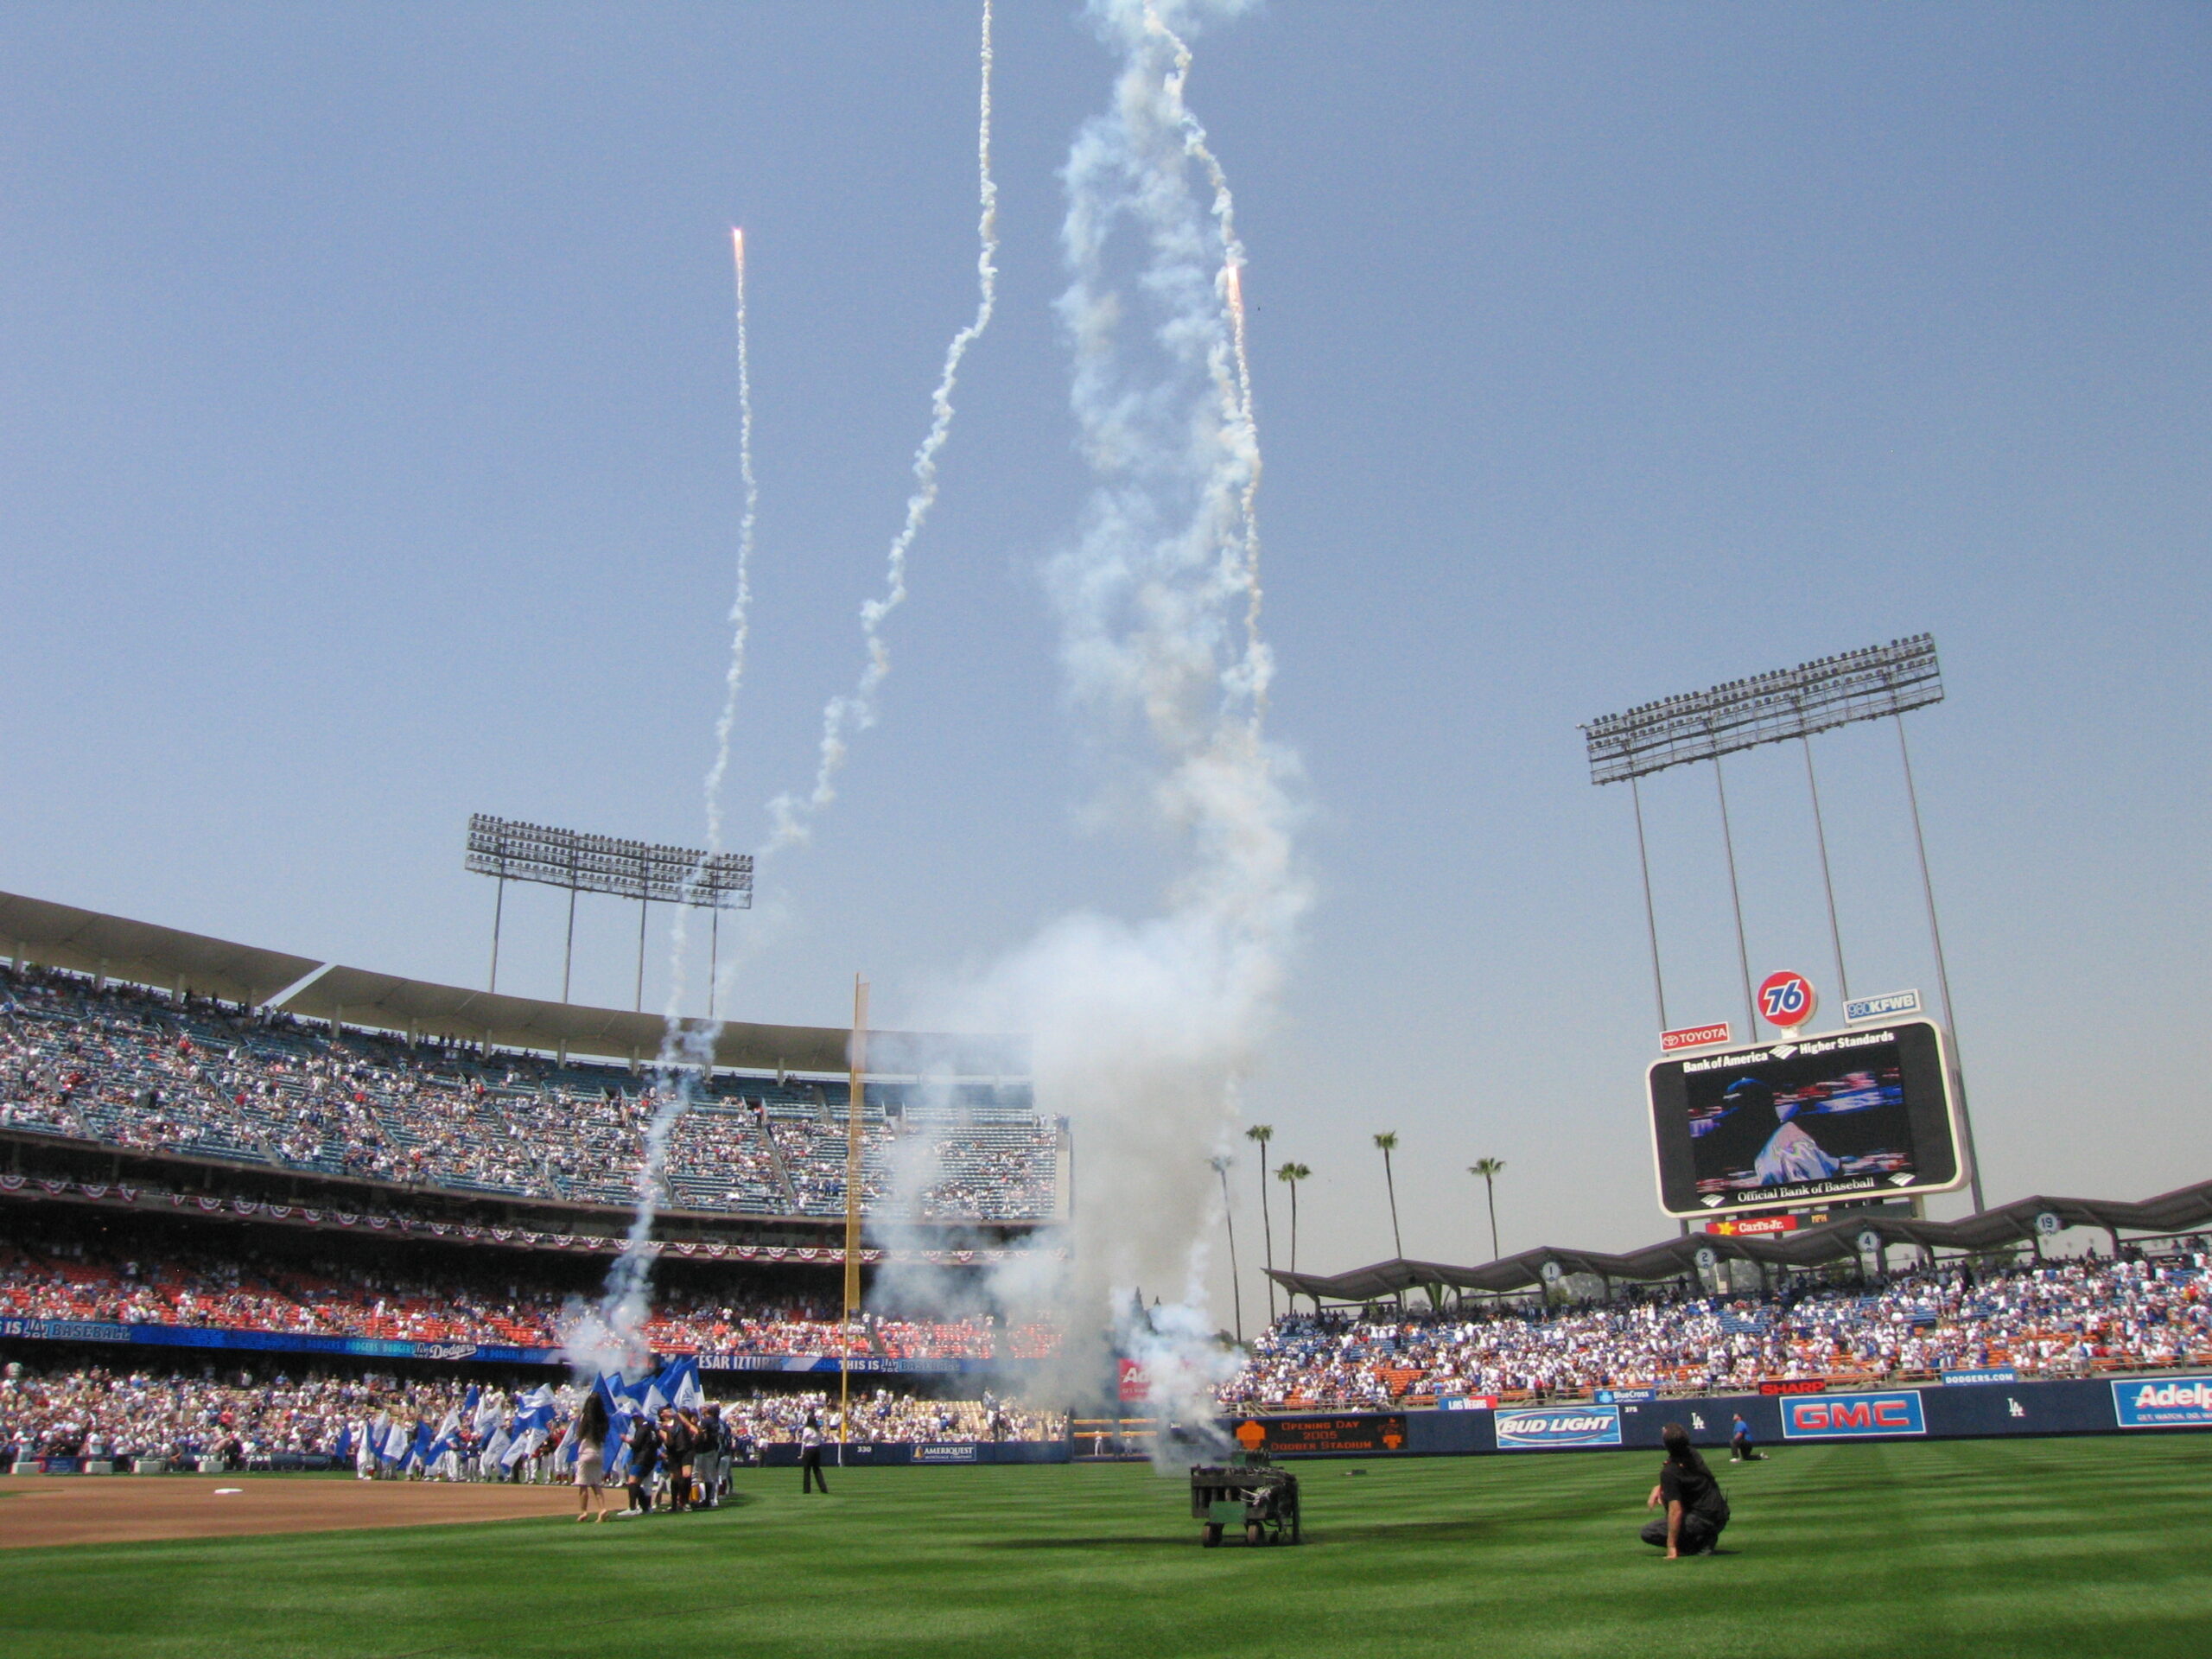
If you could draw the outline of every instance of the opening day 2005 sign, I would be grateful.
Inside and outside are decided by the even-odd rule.
[[[1403,1415],[1324,1415],[1243,1420],[1232,1431],[1238,1444],[1248,1451],[1265,1450],[1271,1454],[1383,1454],[1404,1452],[1407,1442],[1407,1424]]]

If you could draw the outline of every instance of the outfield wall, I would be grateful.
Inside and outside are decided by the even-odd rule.
[[[2212,1427],[2212,1376],[2158,1376],[2079,1381],[2027,1382],[1987,1381],[1869,1391],[1656,1398],[1641,1390],[1613,1390],[1608,1402],[1465,1410],[1321,1414],[1222,1419],[1222,1427],[1242,1444],[1264,1446],[1275,1457],[1410,1456],[1659,1447],[1664,1426],[1680,1421],[1697,1445],[1726,1446],[1735,1415],[1741,1415],[1759,1447],[1844,1440],[1891,1440],[2096,1434]]]
[[[1073,1448],[1069,1441],[1040,1441],[931,1443],[880,1442],[852,1443],[841,1447],[832,1441],[823,1447],[825,1467],[862,1467],[917,1465],[963,1465],[1065,1464],[1071,1460]],[[801,1448],[796,1443],[771,1443],[760,1446],[761,1467],[798,1467]]]

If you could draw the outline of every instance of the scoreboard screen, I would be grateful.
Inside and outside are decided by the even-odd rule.
[[[1661,1205],[1669,1215],[1689,1217],[1853,1197],[1897,1197],[1950,1190],[1963,1183],[1942,1033],[1931,1022],[1914,1021],[1656,1062],[1648,1075]]]

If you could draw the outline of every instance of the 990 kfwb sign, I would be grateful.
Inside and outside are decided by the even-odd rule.
[[[1404,1452],[1407,1442],[1406,1419],[1402,1414],[1309,1416],[1241,1420],[1230,1432],[1239,1446],[1248,1452],[1264,1450],[1273,1455],[1351,1453],[1380,1454]]]
[[[1656,1062],[1648,1072],[1656,1166],[1662,1210],[1676,1217],[1712,1215],[1852,1197],[1891,1198],[1952,1190],[1963,1183],[1943,1037],[1933,1022],[1918,1020]]]

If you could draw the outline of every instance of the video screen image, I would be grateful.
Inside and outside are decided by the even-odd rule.
[[[1697,1193],[1730,1195],[1828,1181],[1916,1173],[1913,1143],[1897,1048],[1886,1044],[1877,1048],[1727,1066],[1684,1079]]]

